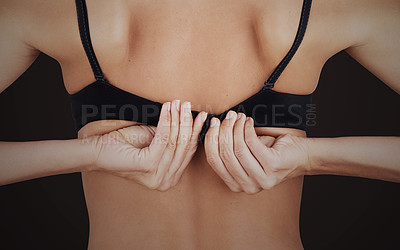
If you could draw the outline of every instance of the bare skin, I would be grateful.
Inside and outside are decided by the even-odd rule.
[[[302,3],[298,1],[220,1],[185,2],[177,1],[161,2],[88,0],[90,27],[94,49],[107,79],[116,86],[130,92],[161,103],[173,100],[190,101],[194,110],[201,110],[211,113],[219,113],[247,98],[259,90],[265,80],[290,48],[296,32]],[[298,225],[302,183],[301,175],[286,181],[268,190],[264,190],[253,195],[241,192],[232,192],[207,162],[204,146],[200,145],[176,186],[164,192],[149,189],[139,183],[104,172],[84,172],[83,177],[85,194],[90,218],[89,249],[130,249],[134,248],[205,249],[302,249]],[[389,52],[374,55],[374,64],[362,46],[372,46],[361,20],[367,20],[363,10],[368,10],[370,15],[380,6],[386,11],[399,8],[398,1],[385,1],[384,5],[378,5],[378,1],[353,1],[356,6],[348,7],[346,1],[313,1],[307,34],[300,48],[276,84],[274,90],[287,93],[310,94],[316,87],[321,69],[327,59],[342,49],[346,49],[363,64],[395,90],[400,89],[394,67],[396,59],[387,55]],[[26,49],[20,64],[14,56],[22,71],[10,75],[3,81],[11,83],[34,59],[39,50],[58,60],[62,68],[66,88],[69,93],[75,93],[95,80],[80,42],[74,3],[70,1],[44,2],[20,1],[16,4],[6,0],[8,8],[16,9],[21,18],[15,18],[17,27],[26,27],[24,31],[13,33],[16,37],[22,35]],[[103,133],[134,125],[127,121],[101,121],[90,123],[79,131],[80,138]],[[277,137],[283,133],[305,138],[304,131],[280,128],[257,128],[257,134]],[[1,84],[1,91],[8,86]]]
[[[239,249],[247,248],[258,249],[272,247],[276,249],[302,249],[298,229],[298,223],[302,184],[302,178],[293,179],[272,190],[266,191],[250,196],[245,193],[233,193],[207,163],[203,146],[200,146],[177,185],[165,192],[154,191],[135,183],[104,173],[87,173],[83,175],[85,193],[91,224],[89,248],[95,249],[122,248],[130,246],[142,248]],[[291,27],[284,28],[288,32],[279,39],[287,46],[279,46],[278,40],[267,39],[267,24],[271,22],[267,19],[256,32],[251,31],[251,23],[260,22],[260,15],[254,6],[237,4],[232,7],[235,14],[221,19],[221,14],[227,12],[223,5],[219,7],[207,7],[195,18],[189,16],[198,7],[174,7],[174,11],[180,12],[185,19],[193,20],[191,25],[181,24],[180,18],[166,18],[172,10],[164,11],[156,8],[147,14],[133,6],[131,12],[144,24],[136,28],[142,39],[135,40],[134,32],[130,38],[135,45],[130,48],[132,55],[120,64],[126,70],[118,72],[111,66],[108,70],[100,48],[98,55],[109,80],[127,91],[161,102],[177,99],[191,101],[193,109],[206,111],[210,113],[219,113],[252,95],[262,87],[263,80],[269,75],[290,46],[296,31],[301,7],[300,3],[292,5],[291,13]],[[277,91],[305,94],[310,93],[315,87],[322,64],[298,60],[299,65],[308,64],[310,68],[307,76],[302,79],[303,88],[285,85],[284,81],[290,84],[302,69],[291,67],[293,76],[283,75],[277,86]],[[304,131],[290,130],[293,134],[305,136]],[[159,28],[158,18],[163,18],[165,27]],[[271,129],[279,133],[289,133],[287,129]],[[255,32],[265,39],[265,42],[258,42]],[[138,67],[130,66],[125,61],[137,62]],[[268,134],[267,129],[259,129],[259,135]],[[154,20],[148,18],[156,13],[156,9],[160,12]],[[258,45],[270,43],[274,44],[260,49]],[[214,9],[221,13],[214,16],[210,12]],[[305,46],[298,53],[306,53]],[[92,29],[96,42],[96,31]],[[172,33],[164,31],[177,29]],[[177,45],[175,40],[183,41]],[[204,24],[204,20],[208,20],[209,24]],[[224,97],[218,93],[227,93]],[[72,92],[74,86],[69,85]],[[237,15],[242,16],[238,21]],[[268,52],[262,53],[263,48]],[[88,9],[92,8],[88,2]],[[82,83],[78,80],[73,82]]]

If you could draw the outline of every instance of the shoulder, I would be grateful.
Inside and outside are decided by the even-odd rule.
[[[387,22],[391,18],[398,18],[400,14],[400,0],[319,0],[314,0],[312,4],[311,26],[315,27],[321,39],[328,43],[334,43],[338,44],[337,51],[361,44],[373,34],[382,23]],[[387,23],[387,25],[393,25],[393,23]]]
[[[58,20],[62,21],[65,16],[69,15],[70,11],[74,11],[75,6],[74,1],[60,0],[56,1],[36,0],[0,0],[0,16],[1,24],[11,25],[12,27],[16,27],[22,32],[26,34],[37,32],[41,32],[37,28],[47,25],[57,24]]]
[[[344,50],[349,53],[352,57],[385,83],[398,92],[400,91],[400,86],[398,80],[400,76],[398,69],[400,54],[400,48],[398,44],[400,40],[400,0],[314,0],[310,20],[310,26],[312,30],[309,35],[313,37],[311,42],[312,46],[316,52],[311,53],[319,53],[324,52],[326,56],[326,60],[338,52]]]
[[[376,35],[377,30],[382,29],[384,22],[388,26],[395,27],[394,20],[399,18],[400,12],[400,0],[313,0],[307,29],[303,44],[309,56],[315,58],[324,62],[337,53],[348,48],[362,44],[372,36]],[[288,5],[287,7],[298,5],[298,1],[282,1],[282,6]]]
[[[39,0],[0,0],[0,28],[7,29],[4,33],[8,36],[14,37],[31,46],[36,49],[47,53],[46,49],[47,45],[56,42],[57,34],[68,34],[69,30],[64,29],[71,23],[71,17],[75,16],[75,5],[74,1],[62,0],[53,1]]]

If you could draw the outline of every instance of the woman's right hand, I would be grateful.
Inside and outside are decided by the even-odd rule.
[[[125,178],[135,181],[151,189],[155,189],[161,191],[165,191],[176,185],[193,156],[196,151],[198,144],[198,137],[207,116],[206,112],[201,112],[193,122],[190,102],[184,102],[181,106],[179,101],[175,101],[164,103],[162,107],[159,121],[157,127],[144,125],[136,125],[124,128],[99,136],[92,136],[96,153],[94,167],[89,170],[104,171]]]

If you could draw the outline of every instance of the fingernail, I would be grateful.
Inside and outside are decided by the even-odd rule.
[[[178,112],[180,109],[180,100],[176,100],[175,105]]]
[[[229,111],[225,119],[231,119],[234,115],[234,111]]]
[[[217,123],[217,118],[212,118],[211,120],[210,127],[214,127]]]
[[[249,121],[251,126],[254,126],[254,120],[250,117]]]
[[[204,122],[207,118],[207,112],[203,112],[202,115],[202,122]]]
[[[247,117],[246,120],[246,126],[253,126],[252,122],[252,118],[251,117]]]
[[[240,112],[237,117],[237,121],[238,120],[241,118],[242,114]]]
[[[191,103],[189,102],[187,102],[186,105],[185,109],[187,110],[185,110],[187,114],[190,114],[191,112]]]
[[[171,103],[169,102],[166,103],[167,107],[167,111],[170,111],[171,107]]]

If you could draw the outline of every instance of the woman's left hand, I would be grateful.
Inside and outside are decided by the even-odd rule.
[[[257,136],[254,127],[254,122],[252,118],[248,118],[243,114],[230,111],[220,125],[220,120],[214,117],[211,121],[211,125],[205,137],[205,150],[208,162],[215,171],[233,192],[245,192],[249,194],[255,194],[265,189],[269,189],[290,178],[296,177],[304,174],[309,165],[308,153],[304,138],[288,134],[282,135],[276,138],[269,136]]]

